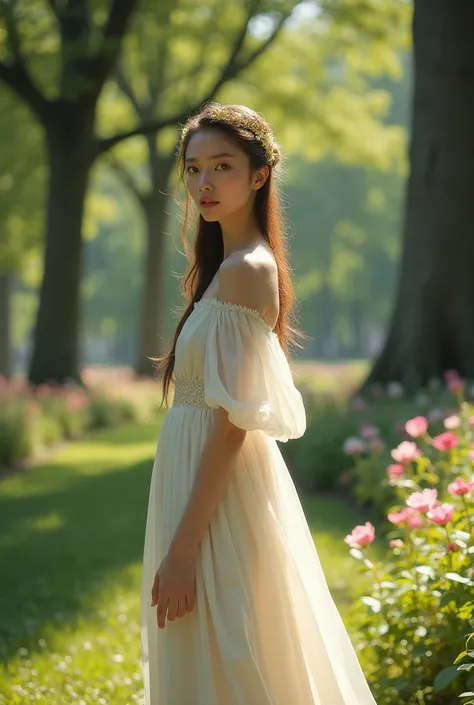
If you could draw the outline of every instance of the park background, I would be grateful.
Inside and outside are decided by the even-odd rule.
[[[474,12],[468,0],[457,0],[449,8],[440,0],[257,0],[213,1],[13,0],[0,3],[0,554],[0,703],[141,703],[138,613],[141,555],[150,474],[162,417],[160,386],[150,359],[165,350],[183,304],[178,285],[187,263],[180,242],[180,196],[173,167],[180,124],[206,100],[247,104],[268,118],[286,155],[281,181],[300,325],[307,337],[303,348],[293,350],[295,380],[305,399],[309,423],[305,437],[281,446],[300,495],[334,598],[340,608],[379,705],[404,701],[414,705],[468,703],[473,685],[469,647],[456,665],[472,627],[472,472],[474,373],[473,183],[474,52],[469,34]],[[435,505],[411,507],[410,492],[436,491],[446,514],[431,514]],[[401,506],[414,511],[410,522],[394,515]]]

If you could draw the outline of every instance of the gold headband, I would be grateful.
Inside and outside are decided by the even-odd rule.
[[[209,108],[205,110],[205,115],[213,120],[220,121],[228,124],[239,129],[250,131],[258,142],[263,146],[269,165],[274,166],[278,161],[278,149],[269,130],[263,126],[259,120],[250,115],[242,115],[237,113],[232,109],[224,107]],[[181,144],[190,128],[191,121],[189,121],[183,128],[181,135]]]

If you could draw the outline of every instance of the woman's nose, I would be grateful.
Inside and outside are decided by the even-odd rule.
[[[208,191],[213,189],[212,185],[206,173],[202,172],[199,182],[199,190],[204,191]]]

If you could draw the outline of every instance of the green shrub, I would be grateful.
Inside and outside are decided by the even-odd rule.
[[[28,404],[25,402],[14,401],[7,407],[6,405],[0,412],[0,466],[5,466],[22,460],[30,456],[34,445],[33,420],[31,416],[28,412]]]
[[[141,421],[155,415],[156,383],[134,383],[126,385],[118,391],[119,381],[115,378],[107,384],[87,390],[74,384],[67,384],[62,386],[42,384],[35,388],[29,387],[24,380],[8,382],[0,376],[0,469],[14,465],[28,458],[32,458],[41,450],[64,439],[76,438],[91,430],[116,426],[120,424]]]
[[[307,416],[307,431],[301,438],[280,446],[287,461],[294,481],[298,488],[307,492],[333,491],[352,495],[363,506],[371,506],[383,514],[389,494],[382,483],[386,466],[390,463],[390,449],[406,437],[403,427],[404,421],[417,413],[431,409],[437,427],[441,428],[443,419],[453,411],[453,395],[437,386],[431,393],[423,392],[409,399],[394,388],[385,391],[378,387],[373,388],[371,398],[364,400],[356,397],[351,400],[344,394],[323,396],[316,394],[305,384],[298,384],[303,395]],[[365,476],[358,478],[351,459],[343,448],[346,440],[356,434],[364,427],[377,424],[378,437],[383,439],[384,446],[382,450],[370,451],[370,443],[367,443],[366,466],[358,468],[358,473]]]
[[[381,533],[386,535],[390,548],[385,560],[376,561],[370,548],[376,534],[372,524],[356,527],[345,540],[351,548],[351,553],[371,575],[373,590],[361,598],[368,611],[359,624],[360,637],[356,642],[361,646],[367,674],[378,705],[388,705],[402,701],[424,705],[453,705],[464,692],[466,698],[474,688],[474,674],[470,673],[474,653],[467,650],[459,657],[464,637],[471,631],[474,612],[473,588],[474,584],[474,478],[472,464],[474,460],[474,408],[463,400],[456,414],[444,419],[444,432],[434,434],[424,416],[408,419],[404,429],[408,438],[391,451],[392,463],[388,469],[381,462],[381,457],[367,451],[369,438],[377,437],[377,429],[365,427],[366,438],[351,438],[346,443],[346,450],[354,455],[354,490],[358,496],[369,497],[380,505],[385,502],[386,519]],[[471,663],[458,665],[457,660],[471,658]]]

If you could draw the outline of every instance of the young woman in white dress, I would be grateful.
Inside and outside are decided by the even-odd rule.
[[[294,385],[287,346],[297,341],[298,331],[291,321],[294,298],[275,178],[281,151],[266,121],[247,107],[213,104],[207,105],[183,127],[178,160],[187,189],[186,220],[190,201],[195,203],[197,219],[191,264],[181,286],[187,305],[177,327],[169,354],[157,359],[164,373],[164,399],[173,380],[174,399],[163,420],[151,480],[144,549],[141,625],[143,675],[147,705],[375,705],[349,637],[330,594],[300,502],[277,442],[300,437],[307,427],[302,397]]]

